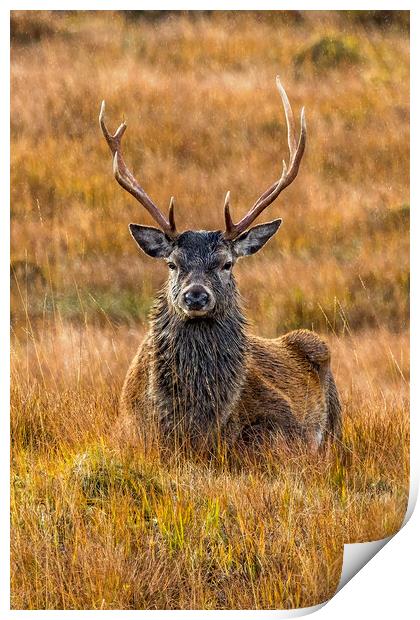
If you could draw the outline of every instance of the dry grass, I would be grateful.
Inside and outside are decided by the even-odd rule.
[[[374,13],[227,13],[173,16],[78,12],[14,12],[12,30],[12,478],[12,607],[17,608],[284,608],[312,605],[331,596],[339,580],[343,543],[381,538],[398,530],[405,512],[408,487],[408,53],[407,13],[385,17]],[[280,105],[273,79],[280,72],[295,107],[306,104],[310,141],[299,178],[267,215],[284,217],[284,229],[262,254],[238,265],[238,279],[255,331],[270,337],[296,327],[312,327],[324,333],[333,350],[335,372],[344,403],[344,443],[323,456],[272,453],[262,462],[163,462],[156,456],[116,445],[112,433],[123,375],[146,327],[146,314],[154,291],[164,279],[164,268],[137,254],[127,232],[128,221],[148,221],[135,202],[118,189],[110,173],[109,154],[97,127],[99,101],[106,98],[110,126],[116,126],[123,114],[129,121],[126,143],[127,158],[159,205],[175,194],[180,226],[219,228],[224,191],[231,189],[235,214],[241,213],[276,177],[286,145]]]

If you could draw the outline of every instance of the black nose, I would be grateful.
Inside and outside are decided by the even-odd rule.
[[[192,285],[184,294],[184,300],[187,307],[191,310],[200,310],[205,307],[209,300],[209,294],[203,286],[197,285]]]

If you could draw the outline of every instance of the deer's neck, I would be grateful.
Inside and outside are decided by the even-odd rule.
[[[221,318],[185,320],[169,308],[166,295],[162,294],[158,299],[152,314],[151,330],[153,353],[153,364],[152,373],[154,394],[162,431],[169,435],[178,430],[180,434],[187,433],[190,438],[204,437],[224,427],[229,416],[239,397],[244,378],[246,347],[245,322],[236,296],[227,314]]]

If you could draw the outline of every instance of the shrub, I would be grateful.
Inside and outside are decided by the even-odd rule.
[[[309,65],[319,70],[326,70],[338,67],[344,65],[351,65],[359,63],[362,59],[357,40],[352,37],[344,37],[340,38],[327,36],[320,39],[297,54],[294,59],[295,68],[298,70],[304,66]]]
[[[352,11],[345,11],[347,19],[367,26],[372,26],[382,28],[398,27],[402,30],[408,30],[410,23],[410,15],[409,11],[388,10],[354,10]]]
[[[11,41],[24,44],[40,41],[42,38],[52,36],[56,31],[52,18],[51,11],[11,11],[10,25]]]

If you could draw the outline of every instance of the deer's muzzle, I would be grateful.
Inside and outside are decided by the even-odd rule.
[[[215,304],[215,300],[211,291],[206,287],[200,284],[192,284],[182,291],[180,298],[180,307],[189,318],[204,316],[214,308]]]

